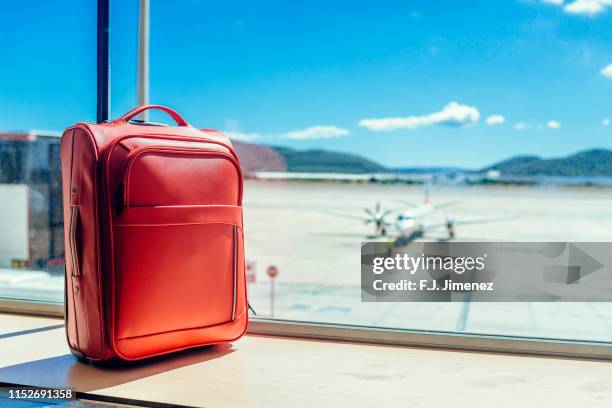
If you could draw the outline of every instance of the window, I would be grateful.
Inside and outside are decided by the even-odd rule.
[[[150,20],[150,102],[171,106],[197,127],[221,129],[233,139],[246,175],[244,203],[250,301],[260,316],[295,321],[463,333],[610,342],[612,303],[362,303],[360,288],[360,242],[379,238],[408,245],[413,241],[612,241],[612,188],[610,163],[611,29],[609,6],[588,16],[545,2],[507,2],[500,14],[500,3],[412,2],[289,3],[273,1],[239,2],[230,5],[211,2],[180,3],[152,2]],[[9,109],[0,113],[2,127],[23,131],[2,133],[0,211],[7,216],[7,227],[0,235],[0,261],[6,283],[0,282],[0,296],[60,300],[63,247],[58,178],[57,132],[76,120],[94,120],[93,35],[95,7],[73,4],[67,12],[37,10],[32,21],[43,25],[50,15],[75,24],[53,24],[45,39],[10,21],[1,30],[25,33],[26,53],[20,40],[3,42],[1,51],[20,63],[1,66],[3,76],[19,79],[0,93]],[[137,3],[114,5],[111,11],[112,117],[132,108],[136,99]],[[40,71],[41,52],[52,62]]]

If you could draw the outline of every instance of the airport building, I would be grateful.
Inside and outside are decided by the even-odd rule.
[[[58,274],[63,273],[64,255],[63,221],[61,195],[60,148],[59,133],[38,131],[0,133],[0,194],[3,198],[0,202],[0,213],[5,220],[2,227],[5,233],[0,234],[0,268],[10,268],[19,269],[24,268],[42,270]]]

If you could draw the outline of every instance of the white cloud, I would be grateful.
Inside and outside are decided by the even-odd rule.
[[[529,125],[523,122],[516,122],[513,127],[517,130],[527,130],[531,128],[531,125]]]
[[[505,122],[505,118],[503,115],[495,114],[496,115],[491,115],[486,118],[486,123],[489,125],[499,125],[504,123]]]
[[[232,131],[223,131],[224,134],[227,135],[230,139],[240,141],[246,142],[250,142],[260,138],[262,136],[258,133],[248,133]]]
[[[600,74],[608,78],[612,79],[612,63],[610,64],[609,64],[600,70]]]
[[[610,1],[606,0],[576,0],[572,2],[567,4],[563,8],[566,13],[573,14],[586,15],[593,16],[603,11],[609,4],[610,6]]]
[[[358,122],[359,126],[364,127],[372,131],[391,131],[399,129],[408,129],[412,130],[421,127],[435,125],[460,126],[477,123],[480,118],[480,114],[477,108],[466,105],[462,105],[453,101],[448,104],[440,111],[420,116],[394,117],[367,119],[363,119]]]
[[[300,130],[296,130],[280,135],[281,138],[292,139],[324,139],[341,137],[346,136],[350,134],[349,130],[341,128],[334,126],[327,126],[317,125]]]
[[[604,120],[603,118],[602,125],[605,126],[609,126],[611,124],[611,120],[607,118],[605,118]]]
[[[612,0],[570,0],[567,2],[564,0],[542,0],[540,2],[562,7],[563,11],[569,14],[579,15],[594,16],[606,10],[607,6],[612,6]]]
[[[532,123],[518,122],[513,125],[514,129],[522,131],[552,129],[556,130],[562,127],[561,123],[555,120],[550,120],[543,124],[541,123]]]
[[[262,135],[258,133],[252,132],[245,132],[241,131],[240,121],[229,118],[225,118],[225,129],[223,133],[233,140],[246,142],[250,142],[260,138]]]

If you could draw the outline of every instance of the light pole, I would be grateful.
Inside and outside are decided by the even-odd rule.
[[[277,267],[273,265],[271,265],[267,268],[266,272],[270,279],[270,317],[274,317],[275,297],[275,280],[278,275],[279,271]]]
[[[145,105],[149,103],[149,15],[150,7],[149,0],[140,0],[139,15],[138,49],[137,87],[138,97],[138,105]],[[148,121],[148,111],[145,111],[139,115],[141,120]]]

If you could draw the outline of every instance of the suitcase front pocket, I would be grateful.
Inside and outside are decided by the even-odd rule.
[[[115,339],[124,339],[190,329],[208,327],[232,321],[236,313],[236,295],[238,266],[237,252],[242,244],[241,217],[241,206],[173,206],[169,207],[128,207],[113,226],[115,263],[114,283],[115,307]]]
[[[126,207],[237,204],[241,202],[241,187],[241,178],[239,166],[232,155],[218,151],[181,147],[142,146],[130,152],[126,158],[120,187],[115,198],[115,206],[119,213]]]

